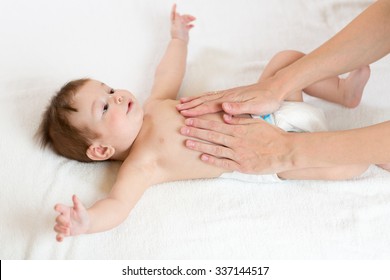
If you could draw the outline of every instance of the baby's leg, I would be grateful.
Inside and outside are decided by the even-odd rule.
[[[390,163],[385,163],[387,164],[377,164],[377,166],[381,167],[381,168],[386,170],[390,172]]]
[[[343,79],[337,77],[339,76],[326,79],[313,84],[302,90],[309,95],[342,105],[350,108],[354,108],[360,103],[364,88],[370,76],[370,70],[369,66],[365,66],[351,72],[347,78]],[[275,75],[278,71],[305,56],[304,53],[292,50],[286,50],[278,53],[270,60],[259,79],[259,82]],[[299,91],[291,94],[286,100],[289,101],[302,101],[302,93]]]
[[[354,108],[359,105],[361,100],[364,88],[370,76],[370,66],[364,66],[349,73],[349,74],[345,79],[337,77],[330,78],[316,83],[304,89],[304,92],[312,96],[326,100],[335,103],[342,105],[349,108]]]
[[[343,180],[350,179],[356,177],[360,175],[368,169],[368,165],[351,165],[347,166],[327,167],[311,168],[301,169],[282,172],[277,175],[283,179],[309,180]]]
[[[259,79],[258,82],[260,82],[276,74],[280,70],[284,68],[293,63],[305,55],[304,53],[292,50],[286,50],[280,52],[273,56],[266,66]],[[302,95],[302,91],[298,91],[291,94],[285,101],[303,101]]]

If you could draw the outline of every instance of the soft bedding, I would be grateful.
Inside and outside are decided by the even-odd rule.
[[[53,229],[55,216],[53,208],[56,202],[71,203],[71,195],[76,193],[87,206],[107,194],[115,178],[119,163],[104,163],[86,164],[72,161],[56,155],[49,149],[41,150],[33,138],[43,111],[50,97],[68,80],[83,77],[99,79],[116,88],[128,88],[142,101],[149,93],[155,68],[169,40],[169,12],[173,1],[163,0],[109,0],[91,1],[8,0],[0,2],[0,103],[0,156],[0,259],[384,259],[390,257],[390,173],[372,165],[361,177],[343,181],[291,181],[257,184],[219,178],[215,179],[173,182],[154,186],[147,191],[123,224],[108,232],[70,238],[61,243],[56,243]],[[182,97],[254,82],[272,55],[284,49],[293,49],[308,52],[332,36],[372,2],[361,0],[325,0],[317,1],[295,0],[177,0],[178,10],[198,17],[190,39],[187,74],[181,92]],[[390,116],[390,56],[371,65],[372,73],[360,106],[355,109],[348,109],[313,98],[306,98],[306,102],[323,108],[332,130],[356,128],[388,120]]]

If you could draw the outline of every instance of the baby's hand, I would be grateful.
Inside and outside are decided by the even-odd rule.
[[[190,15],[180,15],[180,14],[176,12],[176,4],[174,4],[171,11],[171,37],[173,38],[180,39],[186,42],[190,41],[189,40],[189,31],[194,25],[190,23],[196,19],[194,16]]]
[[[56,239],[59,242],[63,241],[64,237],[73,236],[81,234],[86,233],[89,227],[90,219],[87,210],[76,196],[74,194],[72,198],[73,202],[73,207],[66,206],[61,204],[57,204],[54,209],[61,214],[56,217],[56,224],[53,229],[57,232]]]

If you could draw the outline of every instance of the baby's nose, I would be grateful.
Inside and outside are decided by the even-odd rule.
[[[116,96],[115,99],[115,101],[118,105],[122,103],[123,101],[123,97],[121,96]]]

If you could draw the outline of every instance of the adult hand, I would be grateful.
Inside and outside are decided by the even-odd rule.
[[[181,134],[203,140],[207,141],[207,143],[191,139],[185,141],[185,143],[188,148],[201,152],[201,159],[205,162],[231,171],[236,170],[245,173],[254,173],[258,174],[273,173],[294,168],[290,163],[294,162],[291,155],[291,133],[290,135],[277,127],[269,124],[262,120],[245,118],[235,118],[225,114],[223,119],[229,124],[213,121],[205,120],[194,118],[189,118],[185,120],[186,126],[181,128]]]
[[[283,98],[274,93],[274,91],[268,88],[269,81],[265,81],[263,82],[222,91],[194,97],[185,97],[180,99],[181,103],[176,106],[183,116],[189,117],[193,117],[205,114],[223,111],[230,115],[251,114],[265,115],[275,111],[279,108]]]

